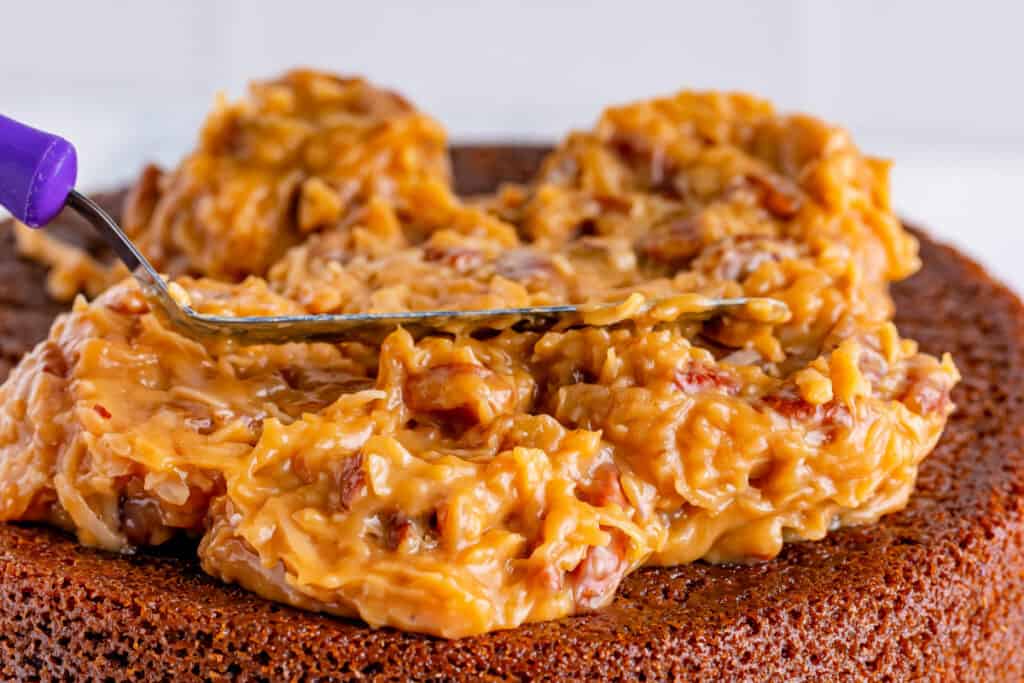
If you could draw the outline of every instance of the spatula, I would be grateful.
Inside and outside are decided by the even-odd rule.
[[[417,338],[457,330],[476,332],[512,328],[518,331],[542,331],[579,325],[603,325],[623,322],[609,313],[622,306],[623,302],[479,310],[437,310],[408,312],[329,315],[261,316],[236,317],[200,314],[189,306],[179,304],[171,295],[165,280],[104,209],[74,189],[77,175],[77,153],[72,144],[63,138],[34,128],[0,115],[0,204],[25,225],[35,228],[47,225],[67,206],[85,218],[97,231],[134,276],[152,309],[168,324],[186,336],[200,340],[228,337],[240,344],[276,344],[319,341],[378,341],[400,326]],[[746,297],[716,298],[686,295],[681,306],[678,299],[649,301],[641,307],[641,312],[659,309],[665,318],[699,320],[727,314],[763,320],[785,320],[789,311],[783,302],[772,299]]]

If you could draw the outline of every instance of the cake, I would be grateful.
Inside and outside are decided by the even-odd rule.
[[[60,532],[33,525],[0,526],[0,626],[0,672],[7,679],[190,680],[275,680],[368,678],[382,680],[493,680],[555,678],[606,680],[682,678],[707,679],[1019,680],[1024,673],[1024,561],[1020,495],[1022,483],[1022,426],[1024,311],[1016,297],[964,256],[920,234],[923,269],[894,288],[899,329],[931,353],[952,352],[963,378],[952,394],[957,407],[935,451],[923,462],[909,506],[872,524],[832,530],[823,540],[788,543],[774,560],[750,565],[692,563],[669,568],[646,568],[626,577],[612,604],[596,612],[458,640],[438,639],[287,608],[211,579],[200,571],[188,540],[126,556],[85,549]],[[16,256],[10,246],[1,259],[3,358],[10,365],[44,335],[60,305],[43,296],[45,270]],[[500,181],[522,181],[533,171],[543,150],[516,147],[497,149],[463,148],[452,151],[458,190],[489,191]],[[107,197],[107,207],[117,212],[121,198]],[[82,228],[69,223],[61,228],[73,235]]]

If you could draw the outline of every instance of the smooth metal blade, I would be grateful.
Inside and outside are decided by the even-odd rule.
[[[264,316],[232,317],[200,314],[190,307],[180,305],[172,296],[165,280],[125,234],[110,215],[88,197],[72,190],[66,204],[85,217],[98,231],[119,258],[131,271],[152,308],[169,324],[187,336],[201,340],[229,339],[239,344],[280,344],[296,342],[330,342],[357,341],[376,343],[400,326],[415,338],[448,333],[455,329],[472,332],[509,330],[538,332],[587,324],[583,318],[620,307],[622,303],[572,305],[478,310],[439,310],[410,312],[331,315]],[[775,300],[740,297],[704,300],[697,310],[683,312],[675,320],[701,320],[759,305],[763,308],[778,305],[780,315],[787,313],[784,303]],[[643,310],[651,310],[663,302],[653,301],[644,305]],[[629,321],[613,321],[615,325]]]

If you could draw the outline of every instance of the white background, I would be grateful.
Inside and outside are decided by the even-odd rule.
[[[129,180],[145,160],[173,163],[192,145],[198,126],[218,89],[237,96],[249,78],[269,76],[296,64],[364,75],[401,91],[444,122],[455,140],[552,140],[570,128],[590,125],[604,104],[670,92],[683,87],[744,89],[773,98],[782,110],[805,110],[847,125],[867,152],[895,159],[894,197],[903,215],[925,222],[936,233],[967,248],[1023,292],[1024,221],[1020,220],[1024,186],[1024,2],[741,0],[686,2],[443,2],[170,1],[3,2],[0,21],[0,111],[63,134],[77,144],[81,159],[80,185],[91,190]]]

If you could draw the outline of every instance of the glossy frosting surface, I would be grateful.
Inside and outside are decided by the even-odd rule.
[[[947,395],[958,377],[951,360],[929,357],[895,331],[888,285],[918,268],[917,245],[891,214],[886,164],[861,155],[842,130],[805,116],[778,115],[766,102],[743,95],[688,93],[607,110],[592,131],[571,134],[550,156],[533,182],[466,202],[449,186],[442,128],[402,100],[358,80],[295,71],[212,113],[196,150],[174,171],[147,170],[129,201],[126,223],[135,240],[177,280],[178,293],[203,312],[237,314],[467,308],[682,295],[773,297],[788,305],[786,320],[720,317],[705,324],[667,324],[641,317],[625,329],[590,328],[479,339],[465,333],[416,341],[399,329],[377,347],[358,344],[239,348],[198,344],[162,327],[129,280],[113,285],[90,303],[81,298],[0,389],[0,519],[43,519],[74,531],[84,543],[116,550],[161,543],[179,533],[200,535],[203,569],[277,601],[454,638],[599,608],[609,602],[623,576],[642,565],[773,558],[786,540],[820,538],[837,525],[868,523],[906,504],[920,462],[936,443],[952,407]],[[101,290],[118,275],[78,252],[23,234],[22,248],[51,263],[55,291]]]

